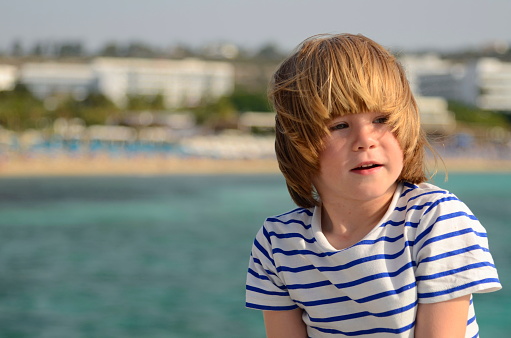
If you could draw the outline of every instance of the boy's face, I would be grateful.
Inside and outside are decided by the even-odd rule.
[[[320,171],[313,181],[315,187],[324,203],[332,203],[352,201],[366,202],[378,202],[387,203],[395,191],[396,182],[403,168],[403,153],[398,142],[387,123],[386,114],[369,112],[334,118],[328,125],[330,132],[325,141],[325,147],[319,156],[320,166]]]

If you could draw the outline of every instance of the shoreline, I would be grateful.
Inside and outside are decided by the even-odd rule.
[[[153,155],[139,156],[130,157],[88,156],[21,157],[0,160],[0,177],[49,176],[117,176],[182,175],[231,174],[270,174],[279,172],[277,163],[275,159],[221,159],[199,158],[184,158]]]
[[[141,155],[129,157],[113,157],[104,155],[92,156],[76,156],[62,155],[60,156],[21,156],[0,158],[0,178],[13,177],[48,176],[94,176],[165,175],[252,174],[280,174],[277,162],[274,158],[260,159],[228,159],[196,158],[186,158],[157,155]],[[437,163],[438,174],[444,172],[444,167],[450,172],[476,172],[511,173],[511,160],[495,160],[467,158],[445,158]]]

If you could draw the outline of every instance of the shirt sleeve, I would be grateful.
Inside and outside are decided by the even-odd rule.
[[[433,303],[449,300],[473,293],[493,292],[501,288],[494,262],[489,250],[486,230],[465,204],[451,194],[431,202],[425,209],[418,226],[413,251],[415,256],[418,297],[420,303]]]
[[[265,227],[262,227],[255,238],[250,258],[246,286],[246,307],[254,309],[279,311],[284,310],[291,310],[298,307],[292,300],[286,287],[279,277],[272,251],[271,240]]]

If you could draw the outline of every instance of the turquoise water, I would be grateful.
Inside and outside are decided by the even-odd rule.
[[[251,243],[264,218],[293,208],[281,177],[276,175],[250,176],[233,176],[105,177],[81,178],[32,178],[0,179],[0,337],[200,337],[247,338],[264,336],[261,313],[244,309],[244,283]],[[436,182],[454,192],[469,205],[488,230],[491,248],[505,288],[497,293],[476,296],[475,302],[482,336],[491,338],[508,337],[511,330],[511,228],[511,174],[451,174],[446,184],[439,178]]]

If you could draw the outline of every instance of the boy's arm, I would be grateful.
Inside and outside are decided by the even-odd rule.
[[[293,310],[281,311],[263,311],[264,320],[266,329],[267,338],[307,338],[307,333],[306,326],[302,319],[302,310],[298,308]]]
[[[470,300],[470,295],[466,295],[458,298],[442,302],[427,304],[419,304],[417,310],[415,332],[415,338],[461,338],[465,337],[468,317],[468,312]]]

